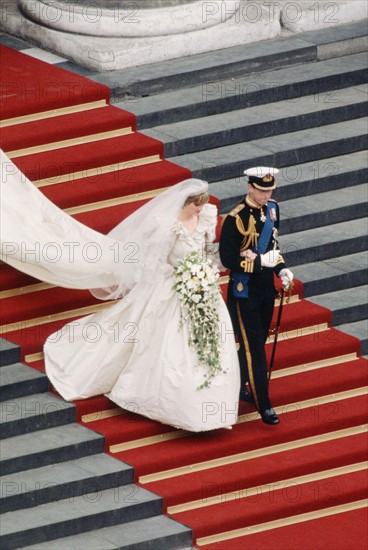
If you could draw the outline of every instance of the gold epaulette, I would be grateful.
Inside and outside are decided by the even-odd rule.
[[[229,214],[230,216],[235,217],[245,206],[245,204],[243,203],[239,203]]]

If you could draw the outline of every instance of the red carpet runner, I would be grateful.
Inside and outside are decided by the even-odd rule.
[[[265,426],[249,404],[240,403],[238,424],[231,430],[222,430],[198,435],[182,432],[119,409],[103,396],[76,403],[79,421],[106,436],[106,452],[134,466],[137,483],[163,496],[166,513],[193,528],[193,545],[199,548],[229,550],[272,548],[276,550],[351,549],[365,550],[368,544],[365,504],[367,482],[366,465],[366,361],[359,357],[359,341],[331,327],[331,311],[303,300],[303,285],[298,281],[290,301],[284,309],[275,365],[271,383],[272,400],[282,422],[276,427]],[[87,225],[104,233],[160,190],[189,176],[188,171],[163,159],[163,144],[135,131],[135,117],[108,104],[109,91],[106,87],[1,46],[1,146],[48,198]],[[1,264],[1,318],[2,337],[21,345],[23,360],[33,368],[43,369],[42,346],[46,337],[69,321],[106,306],[98,302],[87,292],[52,288]],[[272,349],[272,334],[266,350],[269,357]]]

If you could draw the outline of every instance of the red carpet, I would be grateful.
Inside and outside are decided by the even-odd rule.
[[[93,297],[89,291],[75,291],[71,293],[69,289],[56,287],[44,290],[41,292],[33,292],[18,296],[2,299],[2,305],[5,311],[2,315],[2,322],[5,324],[16,323],[19,318],[26,320],[42,316],[54,314],[64,310],[86,307],[90,305],[100,303],[98,300]]]
[[[208,509],[206,507],[187,512],[175,514],[175,519],[194,528],[196,538],[230,530],[242,528],[247,524],[252,525],[275,520],[286,516],[295,515],[325,508],[332,504],[336,505],[365,498],[366,492],[367,475],[366,470],[345,475],[340,475],[329,477],[329,483],[319,483],[316,488],[316,482],[303,483],[292,485],[277,483],[278,487],[268,489],[256,496],[247,496],[246,491],[243,498],[221,503]],[[315,497],[318,489],[318,498]]]
[[[234,475],[234,465],[230,464],[183,476],[176,477],[174,484],[172,478],[145,484],[146,488],[165,497],[165,503],[167,507],[196,500],[200,496],[204,503],[214,496],[243,490],[249,488],[274,482],[276,474],[278,479],[287,479],[322,470],[328,461],[331,468],[342,466],[348,461],[354,463],[364,461],[366,457],[364,450],[364,441],[366,434],[362,433],[348,438],[348,445],[341,445],[341,439],[310,445],[307,454],[305,447],[274,453],[270,450],[267,455],[247,460],[243,460],[236,463],[236,479]],[[273,469],[269,468],[272,461]]]
[[[93,82],[75,74],[45,63],[0,44],[0,60],[1,90],[0,119],[2,120],[60,108],[93,102],[102,100],[108,102],[110,93],[109,88],[100,84]]]
[[[22,125],[23,132],[20,134],[17,125],[10,126],[3,129],[1,138],[2,144],[2,148],[6,153],[14,150],[46,144],[84,136],[125,128],[130,128],[135,130],[135,116],[110,105],[105,106],[95,110],[92,117],[90,110],[56,117],[29,122]]]
[[[138,477],[160,471],[224,457],[229,455],[265,447],[296,439],[300,439],[357,425],[361,422],[367,411],[367,400],[365,396],[338,401],[332,404],[316,404],[318,416],[313,406],[302,409],[300,403],[289,405],[285,401],[285,407],[280,408],[281,423],[275,430],[261,423],[258,418],[235,426],[230,433],[224,431],[214,433],[190,434],[183,438],[145,446],[145,452],[140,448],[113,454],[119,458],[134,465]],[[115,424],[125,422],[116,417]],[[247,413],[253,412],[252,408],[248,406]]]
[[[163,143],[141,134],[135,133],[119,137],[104,140],[103,144],[98,141],[70,147],[63,147],[57,150],[59,154],[55,155],[55,151],[51,151],[15,158],[14,162],[27,177],[33,181],[46,180],[50,183],[57,183],[62,176],[89,170],[98,169],[102,166],[106,166],[115,163],[133,162],[139,159],[156,155],[161,159],[163,154]]]
[[[206,550],[242,550],[250,548],[254,550],[265,550],[272,540],[272,550],[366,550],[368,546],[367,523],[367,512],[365,507],[356,510],[343,513],[336,512],[328,517],[305,521],[296,525],[290,525],[261,533],[251,534],[242,538],[237,538],[220,543],[205,545]]]
[[[68,208],[86,202],[91,203],[104,200],[117,198],[123,195],[131,195],[135,193],[140,193],[150,190],[164,188],[190,177],[190,173],[185,169],[167,161],[163,160],[162,162],[140,166],[136,166],[129,169],[121,170],[117,170],[104,174],[98,174],[90,177],[78,178],[56,185],[47,186],[42,188],[43,193],[53,202],[62,208]],[[128,203],[129,208],[136,208],[136,204]]]
[[[270,388],[272,400],[282,422],[276,428],[263,424],[251,404],[239,403],[239,423],[231,429],[199,434],[181,432],[130,412],[120,410],[103,395],[76,403],[78,420],[106,437],[106,452],[133,465],[138,484],[163,496],[165,513],[193,528],[193,546],[213,550],[273,549],[278,550],[367,549],[367,520],[361,501],[366,496],[367,476],[361,464],[367,457],[366,421],[367,415],[367,361],[359,357],[359,341],[331,327],[331,311],[303,299],[303,282],[296,281],[291,302],[285,303]],[[8,121],[2,133],[1,145],[7,152],[38,146],[37,152],[27,149],[13,160],[33,181],[44,180],[40,189],[52,201],[86,225],[105,233],[160,190],[190,176],[189,171],[163,159],[163,144],[135,131],[135,116],[108,104],[109,90],[105,87],[4,47],[0,47],[2,84],[1,119],[30,115],[27,121]],[[46,337],[69,321],[85,315],[85,308],[95,308],[98,303],[88,292],[51,288],[32,288],[38,281],[2,264],[0,272],[2,337],[22,345],[22,359],[34,368],[43,370],[42,348]],[[273,343],[266,344],[266,354],[270,360]],[[64,114],[46,112],[61,108],[66,109]],[[225,281],[221,289],[226,296],[227,285]],[[104,131],[119,135],[100,136]],[[81,141],[66,144],[71,138]],[[279,311],[276,307],[273,327]],[[126,127],[130,133],[119,134]]]

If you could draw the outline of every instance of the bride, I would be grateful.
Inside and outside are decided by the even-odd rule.
[[[218,209],[208,203],[208,183],[197,179],[188,179],[168,189],[136,211],[105,236],[82,225],[56,207],[34,187],[2,152],[2,259],[15,267],[47,282],[70,288],[88,288],[97,298],[113,301],[107,308],[66,325],[47,339],[44,348],[46,373],[59,394],[68,401],[104,394],[121,407],[174,427],[196,432],[229,427],[236,423],[240,384],[238,360],[230,317],[220,294],[215,272],[216,256],[211,248],[215,235]],[[22,243],[29,248],[37,243],[41,250],[51,243],[58,252],[57,261],[50,261],[46,254],[40,254],[37,262],[22,254]],[[196,285],[202,276],[207,280],[200,287],[207,290],[201,298],[198,292],[192,302],[185,293]],[[92,245],[100,252],[92,261],[84,252]],[[184,289],[185,303],[178,289]],[[192,265],[191,277],[185,272]]]

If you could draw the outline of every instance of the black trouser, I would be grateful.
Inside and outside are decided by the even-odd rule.
[[[254,397],[256,406],[258,410],[263,411],[271,407],[268,392],[268,379],[267,364],[265,350],[265,343],[268,335],[274,308],[274,295],[273,288],[261,293],[249,291],[249,298],[234,298],[230,283],[228,294],[228,305],[235,332],[238,338],[239,348],[238,352],[241,375],[241,388],[243,388],[247,382]]]

